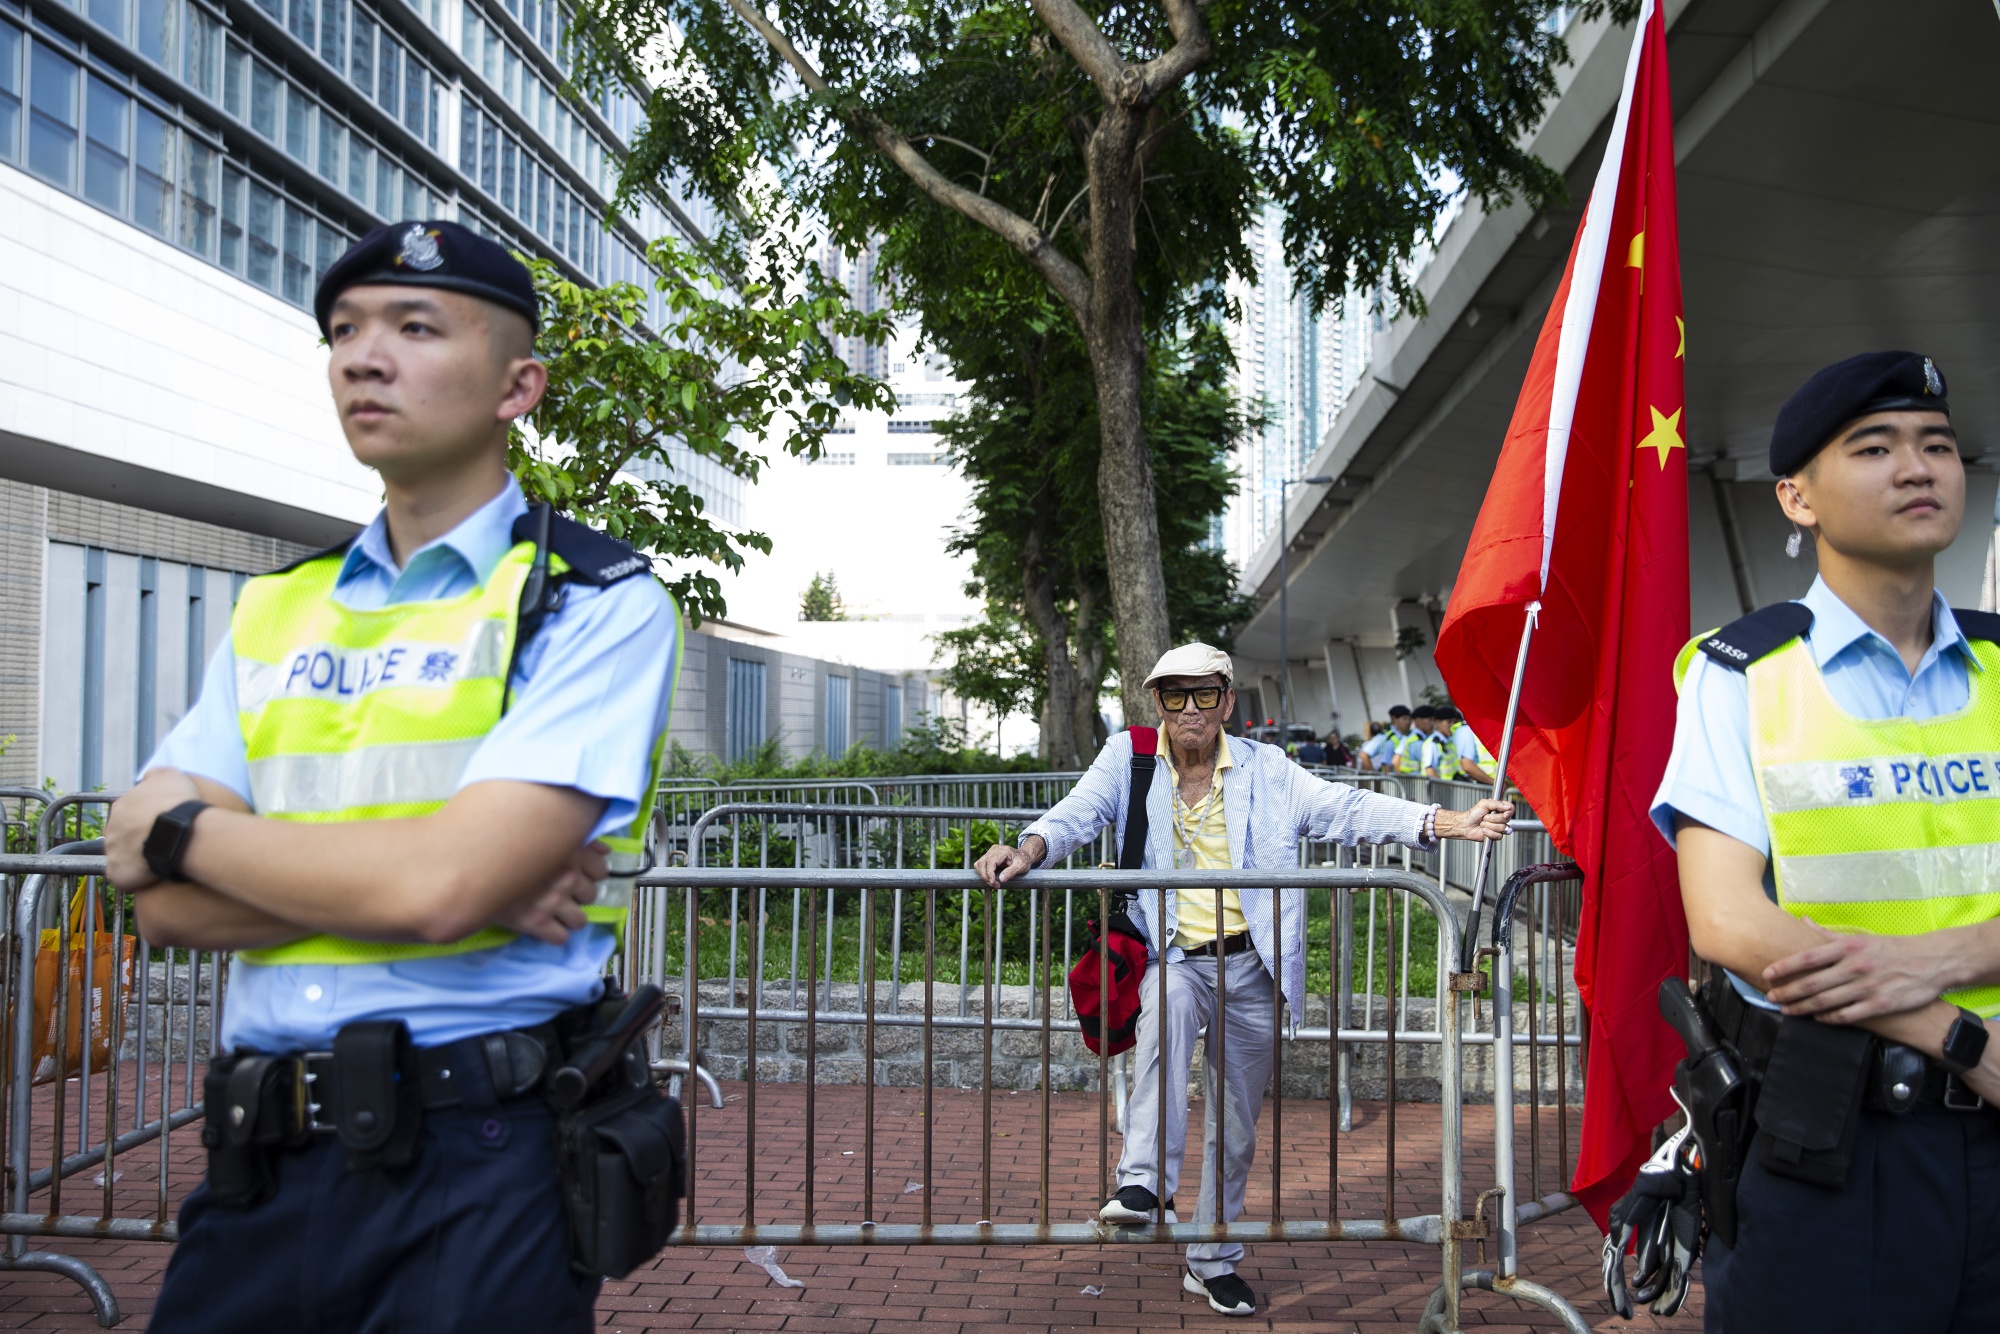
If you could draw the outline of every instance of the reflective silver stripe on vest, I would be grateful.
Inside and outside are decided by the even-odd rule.
[[[383,745],[342,753],[277,755],[253,761],[249,765],[253,804],[260,815],[331,813],[363,806],[445,801],[455,794],[465,768],[485,737],[456,740]]]
[[[1875,902],[1903,902],[1974,895],[2000,894],[2000,842],[1902,850],[1778,857],[1777,873],[1784,901],[1809,904],[1859,904]]]
[[[608,876],[597,883],[597,896],[594,902],[596,906],[629,909],[634,899],[637,875],[646,866],[646,857],[640,854],[612,850],[607,856]]]
[[[257,712],[277,698],[315,698],[348,704],[386,687],[448,689],[463,681],[499,676],[505,669],[507,624],[498,618],[480,619],[461,644],[396,639],[372,648],[345,647],[325,642],[298,646],[274,663],[256,661],[240,656],[236,659],[238,711]]]
[[[1963,801],[2000,800],[2000,753],[1977,752],[1934,756],[1910,754],[1841,761],[1811,761],[1766,765],[1761,770],[1768,809],[1774,813],[1902,802],[1949,803]]]

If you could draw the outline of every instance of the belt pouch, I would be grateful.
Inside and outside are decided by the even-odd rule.
[[[1758,1151],[1761,1164],[1772,1173],[1834,1190],[1843,1188],[1852,1153],[1862,1098],[1872,1069],[1875,1040],[1867,1030],[1788,1017],[1780,1024],[1757,1099]]]
[[[207,1151],[207,1182],[210,1195],[219,1205],[248,1208],[267,1200],[276,1188],[274,1160],[277,1145],[297,1140],[297,1119],[296,1094],[289,1081],[296,1073],[295,1061],[239,1050],[213,1058],[204,1077],[204,1125],[200,1136]]]
[[[337,1135],[347,1151],[349,1170],[403,1169],[414,1161],[422,1126],[422,1094],[411,1053],[410,1035],[404,1021],[351,1022],[336,1033],[333,1048],[338,1080],[334,1095]]]
[[[640,1088],[626,1084],[562,1117],[558,1128],[558,1143],[561,1178],[572,1230],[573,1267],[587,1274],[618,1279],[657,1255],[677,1225],[682,1194],[685,1135],[681,1106],[648,1081]]]

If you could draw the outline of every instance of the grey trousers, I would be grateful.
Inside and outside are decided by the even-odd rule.
[[[1197,1168],[1201,1188],[1193,1222],[1235,1221],[1242,1211],[1246,1183],[1254,1155],[1257,1121],[1274,1059],[1275,1014],[1272,978],[1254,949],[1224,958],[1221,1005],[1217,995],[1218,960],[1210,956],[1189,957],[1167,965],[1165,1021],[1162,1026],[1157,962],[1148,968],[1142,988],[1132,1094],[1127,1103],[1118,1185],[1143,1185],[1164,1200],[1178,1193],[1186,1141],[1189,1071],[1196,1035],[1205,1025],[1205,1147]],[[1194,1243],[1187,1251],[1189,1269],[1204,1280],[1234,1271],[1245,1251],[1239,1243]],[[1159,1185],[1163,1039],[1165,1056],[1165,1183]],[[1216,1181],[1219,1106],[1221,1110],[1221,1190]]]

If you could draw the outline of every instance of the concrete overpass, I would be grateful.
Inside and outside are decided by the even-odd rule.
[[[1948,377],[1955,422],[1972,468],[1966,530],[1940,568],[1945,590],[1957,605],[1978,605],[1988,562],[2000,450],[2000,229],[2000,13],[1986,0],[1666,0],[1675,111],[1686,328],[1693,630],[1805,590],[1813,575],[1811,551],[1790,562],[1764,456],[1774,412],[1813,369],[1863,349],[1909,346],[1935,357]],[[1512,408],[1607,138],[1633,30],[1596,22],[1571,29],[1572,67],[1532,146],[1570,182],[1570,203],[1544,211],[1467,209],[1449,226],[1422,278],[1428,315],[1399,319],[1377,339],[1369,369],[1302,475],[1335,475],[1339,485],[1295,488],[1290,509],[1289,651],[1293,717],[1324,728],[1335,708],[1346,733],[1440,681],[1429,654]],[[1277,710],[1279,551],[1270,539],[1243,574],[1260,607],[1237,636],[1240,677],[1262,687],[1262,712]]]

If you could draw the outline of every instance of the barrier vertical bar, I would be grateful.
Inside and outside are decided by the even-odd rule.
[[[1493,957],[1494,1016],[1493,1027],[1495,1144],[1496,1166],[1495,1186],[1500,1192],[1499,1220],[1496,1238],[1496,1273],[1503,1279],[1512,1279],[1517,1273],[1517,1233],[1519,1200],[1515,1169],[1514,1078],[1512,1003],[1512,962],[1511,933],[1503,924],[1499,944]]]
[[[1206,1104],[1214,1130],[1215,1149],[1212,1162],[1215,1197],[1214,1223],[1224,1222],[1226,1213],[1226,1180],[1224,1157],[1228,1133],[1227,1118],[1228,1114],[1226,1065],[1227,963],[1223,933],[1223,910],[1225,890],[1219,885],[1215,890],[1214,934],[1210,942],[1215,968],[1215,1006],[1210,1038],[1214,1086],[1206,1090]]]
[[[687,1043],[686,1054],[690,1083],[699,1064],[698,1033],[699,983],[699,944],[700,926],[697,889],[690,888],[687,895],[685,959],[687,976],[685,1006]],[[700,1097],[692,1094],[685,1103],[688,1162],[697,1162],[697,1138]],[[691,1229],[696,1225],[696,1173],[688,1172],[684,1174],[683,1211],[687,1227]]]
[[[1166,1048],[1168,941],[1167,887],[1163,884],[1157,887],[1160,897],[1160,911],[1155,932],[1156,941],[1157,1007],[1155,1013],[1156,1040],[1155,1044],[1158,1170],[1156,1189],[1159,1206],[1154,1225],[1163,1231],[1168,1221],[1167,1203],[1172,1194],[1167,1183],[1167,1126],[1168,1116]]]
[[[747,998],[744,1180],[745,1198],[744,1217],[746,1226],[754,1226],[756,1167],[756,1124],[759,1052],[758,1014],[763,973],[763,921],[766,891],[761,887],[754,892],[757,927],[751,934],[753,954]],[[690,1051],[687,1087],[691,1088],[690,1100],[698,1100],[698,1085],[694,1074],[695,1062]]]
[[[922,1023],[923,1039],[923,1186],[921,1206],[922,1224],[927,1233],[932,1224],[935,1107],[934,1102],[934,985],[937,895],[934,889],[925,892],[924,1002]]]
[[[1041,1178],[1041,1223],[1045,1228],[1051,1223],[1050,1164],[1052,1126],[1051,1113],[1051,1076],[1052,1008],[1047,999],[1050,968],[1050,895],[1046,889],[1031,890],[1040,898],[1040,980],[1031,977],[1031,994],[1038,992],[1043,997],[1040,1009],[1042,1039],[1040,1172]]]
[[[1331,959],[1330,964],[1329,1026],[1330,1030],[1328,1110],[1329,1122],[1329,1194],[1327,1215],[1330,1222],[1338,1219],[1340,1214],[1338,1189],[1339,1183],[1340,1136],[1350,1125],[1335,1063],[1336,1059],[1344,1060],[1344,1044],[1339,1040],[1348,1012],[1340,968],[1335,964],[1345,946],[1349,960],[1347,973],[1351,978],[1351,944],[1342,933],[1344,923],[1351,932],[1351,892],[1334,887],[1329,899]]]
[[[1283,1222],[1281,1180],[1283,1084],[1283,1065],[1286,1030],[1285,998],[1283,985],[1284,959],[1287,953],[1282,928],[1282,888],[1272,890],[1274,948],[1279,960],[1273,979],[1273,1063],[1272,1090],[1273,1118],[1271,1140],[1272,1195],[1271,1216],[1273,1222]]]
[[[995,1008],[994,973],[997,967],[998,945],[994,935],[995,898],[998,892],[990,889],[983,894],[982,974],[983,1002],[982,1031],[982,1099],[981,1222],[991,1222],[993,1218],[991,1196],[993,1123],[992,1118],[992,1073]],[[968,836],[966,846],[969,854],[970,840]]]
[[[1386,1152],[1384,1220],[1393,1220],[1396,1216],[1396,1099],[1398,1006],[1395,937],[1396,908],[1399,891],[1390,890],[1385,895],[1385,912],[1387,932],[1387,947],[1383,952],[1385,967],[1385,1006],[1386,1010],[1385,1073],[1386,1096],[1385,1117]],[[1406,918],[1410,907],[1404,906]]]
[[[807,952],[807,986],[806,1034],[807,1064],[805,1100],[804,1225],[809,1233],[814,1224],[814,1185],[816,1154],[816,1093],[818,992],[817,987],[817,947],[808,947]],[[818,889],[807,889],[808,939],[817,940]]]
[[[1109,1082],[1110,1008],[1109,950],[1106,946],[1110,929],[1108,920],[1109,900],[1108,892],[1100,887],[1098,891],[1098,951],[1099,1040],[1097,1044],[1098,1084],[1100,1095],[1098,1102],[1098,1178],[1096,1200],[1107,1201],[1110,1194],[1108,1139],[1110,1105],[1113,1097]]]
[[[859,932],[862,951],[860,984],[865,995],[863,1003],[864,1082],[863,1219],[871,1224],[875,1221],[874,1198],[875,1086],[876,1079],[875,912],[876,890],[862,889],[859,895],[862,919]]]

